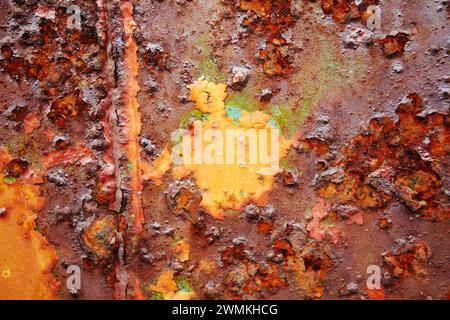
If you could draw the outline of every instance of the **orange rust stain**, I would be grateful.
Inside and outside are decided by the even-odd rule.
[[[141,281],[137,278],[134,279],[134,284],[135,300],[144,300],[145,298],[144,294],[141,288]]]
[[[82,93],[78,89],[73,92],[65,96],[58,99],[52,103],[51,108],[47,116],[52,122],[61,127],[63,127],[69,119],[76,117],[86,110],[88,104],[83,101]]]
[[[115,207],[114,204],[116,198],[115,195],[116,190],[115,173],[114,166],[110,162],[106,162],[107,164],[103,170],[98,174],[97,179],[95,190],[95,194],[97,201],[101,204],[108,204],[109,208],[113,211]]]
[[[405,46],[409,40],[409,36],[407,34],[403,33],[399,33],[395,35],[389,35],[382,39],[381,42],[383,50],[383,52],[387,57],[391,57],[400,55],[404,54]]]
[[[374,300],[384,300],[386,299],[385,294],[385,289],[383,288],[379,288],[381,289],[367,289],[366,292],[369,298],[369,299]]]
[[[314,138],[307,138],[300,142],[299,147],[300,147],[306,151],[313,151],[317,154],[321,156],[325,156],[329,151],[329,147],[326,143]]]
[[[55,151],[43,157],[43,168],[47,169],[51,168],[57,165],[66,164],[72,164],[79,161],[83,164],[89,162],[92,158],[92,151],[91,151],[83,145],[79,145],[67,148],[66,150]]]
[[[170,169],[172,162],[171,154],[166,147],[161,153],[160,157],[150,164],[143,161],[141,164],[142,176],[143,180],[152,180],[156,185],[160,185],[162,182],[162,178],[165,174]]]
[[[243,25],[261,33],[267,37],[266,42],[266,47],[259,50],[259,58],[262,59],[264,72],[270,76],[290,74],[293,70],[292,64],[292,59],[290,51],[292,44],[287,42],[282,34],[295,23],[295,19],[291,14],[291,0],[281,0],[277,1],[267,0],[241,0],[239,4],[241,10],[246,10],[254,12],[256,16],[250,15],[243,20]]]
[[[34,114],[30,114],[25,117],[23,127],[24,125],[24,130],[25,134],[29,134],[33,132],[36,129],[40,127],[41,123],[41,116]]]
[[[0,208],[5,208],[5,213],[0,218],[0,299],[55,299],[59,288],[59,283],[51,276],[51,270],[57,260],[56,251],[39,232],[35,231],[37,212],[42,208],[44,200],[39,195],[39,186],[25,183],[19,179],[15,183],[8,184],[4,182],[3,167],[10,157],[5,151],[0,149],[0,165],[1,169],[0,176]]]
[[[324,283],[330,270],[335,266],[335,262],[327,252],[316,242],[311,242],[306,245],[301,252],[297,253],[290,242],[284,239],[278,239],[273,242],[273,247],[275,251],[283,256],[283,269],[294,273],[298,285],[305,297],[311,299],[319,298],[323,295],[324,289]]]
[[[185,241],[184,240],[180,240],[176,242],[172,250],[178,257],[178,260],[181,262],[185,262],[189,260],[190,254],[190,248],[189,244]]]
[[[95,254],[98,259],[106,259],[111,257],[117,244],[116,238],[117,234],[116,226],[114,218],[111,214],[104,217],[96,219],[89,228],[85,230],[82,236],[83,240],[87,247]]]
[[[262,219],[257,222],[257,232],[261,234],[268,234],[272,232],[274,228],[273,223],[269,221],[266,221]]]

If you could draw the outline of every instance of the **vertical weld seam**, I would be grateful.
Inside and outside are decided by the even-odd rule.
[[[106,164],[115,171],[117,167],[118,163],[116,163],[113,153],[114,147],[114,127],[110,122],[110,112],[115,108],[112,108],[111,90],[115,87],[115,81],[114,77],[115,71],[115,64],[111,54],[112,39],[111,34],[110,15],[108,10],[107,3],[103,0],[97,0],[98,16],[97,29],[100,30],[99,35],[102,43],[105,47],[106,53],[106,61],[103,70],[104,79],[107,92],[106,96],[100,103],[103,114],[102,118],[100,121],[102,125],[105,138],[108,144],[108,148],[104,152],[102,157]],[[116,212],[120,211],[120,207],[117,203],[116,198],[121,198],[121,196],[118,197],[116,192],[115,199],[109,205],[109,209]],[[118,183],[116,178],[115,183],[116,191]]]
[[[137,57],[137,45],[132,33],[136,28],[136,23],[133,17],[133,5],[130,0],[121,4],[120,8],[123,19],[125,47],[124,59],[127,71],[126,80],[127,78],[126,86],[125,101],[128,120],[128,137],[127,149],[129,160],[133,160],[131,168],[128,168],[130,176],[131,207],[131,211],[134,216],[133,224],[134,228],[134,232],[138,234],[142,232],[142,225],[144,221],[141,197],[142,189],[142,184],[140,168],[140,150],[139,141],[141,130],[141,125],[140,108],[137,97],[140,87],[137,79],[139,68]]]

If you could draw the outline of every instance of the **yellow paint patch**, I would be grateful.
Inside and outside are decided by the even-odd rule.
[[[7,269],[3,269],[5,270],[2,270],[2,277],[5,279],[7,279],[11,277],[11,270]]]
[[[261,111],[249,112],[243,111],[236,120],[226,115],[225,100],[227,96],[226,84],[214,84],[201,78],[188,87],[191,91],[190,100],[196,102],[196,109],[207,115],[207,119],[194,122],[194,126],[183,131],[181,142],[178,150],[173,149],[171,154],[176,154],[181,156],[182,161],[174,161],[172,172],[174,179],[184,179],[192,176],[202,193],[202,206],[212,216],[217,219],[223,219],[226,210],[241,210],[243,206],[250,202],[264,206],[267,202],[267,196],[272,188],[275,174],[278,173],[279,167],[274,168],[272,160],[268,163],[267,159],[275,154],[272,149],[274,138],[278,149],[277,164],[282,160],[292,143],[280,135],[274,135],[278,132],[270,123],[270,116]],[[153,168],[146,176],[160,184],[161,174],[167,171],[167,154],[163,152],[160,160],[155,161]],[[246,135],[255,132],[257,138],[253,139]],[[239,158],[239,147],[244,157]],[[196,151],[201,143],[201,152]],[[240,138],[239,132],[246,132]],[[230,132],[236,135],[230,138]],[[185,161],[186,157],[192,161]],[[207,138],[206,131],[210,134]],[[262,135],[262,130],[266,135]]]
[[[36,212],[42,208],[43,200],[39,195],[39,187],[19,180],[11,185],[3,182],[4,174],[0,172],[0,208],[6,208],[6,215],[0,218],[0,299],[55,299],[60,284],[51,276],[51,270],[57,260],[56,251],[41,234],[34,230],[35,226]],[[0,171],[10,159],[6,151],[0,149]]]

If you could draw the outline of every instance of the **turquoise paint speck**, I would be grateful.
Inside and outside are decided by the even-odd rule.
[[[268,125],[273,128],[276,129],[280,129],[280,127],[278,123],[274,118],[270,118],[268,122]]]
[[[227,116],[233,119],[236,124],[238,120],[241,117],[242,113],[242,109],[234,106],[228,105],[226,105],[226,112]]]
[[[277,106],[273,106],[271,110],[273,115],[275,116],[279,116],[281,115],[281,111],[279,107]]]

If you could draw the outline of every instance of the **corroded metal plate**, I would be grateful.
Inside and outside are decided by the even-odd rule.
[[[0,299],[449,299],[449,192],[450,10],[449,1],[323,0],[122,0],[0,0],[0,38]],[[231,151],[222,146],[212,152],[204,147],[223,138],[227,131],[279,133],[274,141],[260,136],[258,146],[280,151],[269,169],[260,156],[250,164],[251,136],[233,141],[231,149],[243,144],[245,162],[216,163]],[[187,163],[183,157],[196,148],[178,148],[202,131],[199,162]]]

